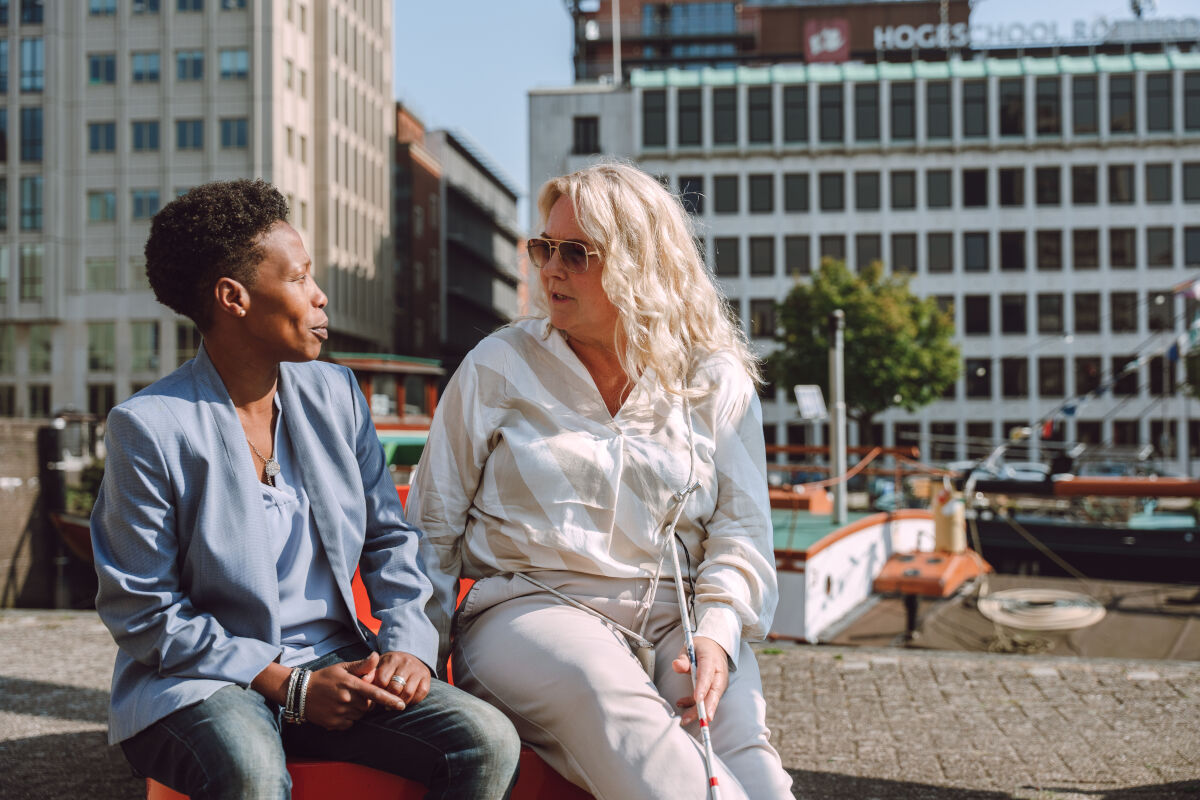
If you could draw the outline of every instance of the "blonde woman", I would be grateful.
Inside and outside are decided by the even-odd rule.
[[[604,164],[548,181],[539,194],[542,234],[528,242],[529,258],[539,270],[544,316],[518,321],[488,337],[468,355],[443,394],[410,498],[410,513],[427,534],[421,547],[435,587],[428,611],[441,633],[441,659],[452,651],[456,684],[505,710],[524,739],[563,775],[599,798],[704,798],[708,788],[695,702],[702,700],[711,719],[716,775],[724,797],[788,798],[790,781],[769,741],[760,677],[750,643],[766,634],[777,601],[756,363],[696,250],[690,221],[680,202],[651,177],[627,164]],[[680,557],[698,664],[694,692],[672,569],[672,546]],[[455,581],[460,575],[477,581],[455,616]]]

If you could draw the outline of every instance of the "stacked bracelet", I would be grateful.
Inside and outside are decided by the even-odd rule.
[[[305,721],[305,702],[309,678],[311,674],[309,670],[297,667],[292,670],[287,684],[283,717],[284,721],[294,724],[299,724]]]

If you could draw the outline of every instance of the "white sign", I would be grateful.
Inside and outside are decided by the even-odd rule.
[[[794,391],[800,416],[804,420],[819,420],[827,418],[828,414],[820,387],[816,385],[794,385]]]
[[[874,27],[874,45],[877,50],[943,49],[949,47],[969,47],[979,49],[1020,46],[1042,46],[1114,42],[1200,40],[1200,18],[1192,17],[1178,18],[1110,20],[1100,17],[1093,21],[1075,20],[1070,27],[1061,29],[1057,21],[1041,21],[970,25],[966,23],[883,26]]]

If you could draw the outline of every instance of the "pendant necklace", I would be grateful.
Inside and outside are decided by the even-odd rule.
[[[273,455],[269,458],[265,458],[247,436],[247,441],[253,452],[264,464],[264,472],[267,478],[267,485],[275,487],[275,476],[279,474],[280,470],[280,465]]]

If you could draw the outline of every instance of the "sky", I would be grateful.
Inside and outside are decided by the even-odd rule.
[[[571,85],[572,31],[564,0],[394,0],[394,88],[397,98],[414,111],[428,129],[449,128],[468,135],[506,176],[524,198],[518,220],[526,220],[525,199],[528,195],[528,127],[527,92],[533,88]],[[1131,19],[1129,0],[975,0],[972,24],[1058,22],[1060,31],[1067,31],[1075,20],[1090,22],[1101,16],[1111,20]],[[1162,18],[1200,16],[1198,0],[1157,0],[1156,7],[1145,16]]]

